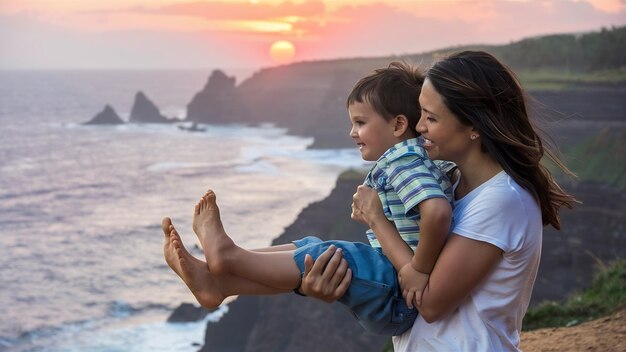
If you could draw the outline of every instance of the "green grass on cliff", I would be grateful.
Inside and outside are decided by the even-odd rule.
[[[528,70],[521,70],[517,72],[521,82],[525,90],[532,91],[542,90],[543,91],[558,91],[566,89],[576,89],[579,85],[600,84],[616,84],[626,81],[626,67],[590,72],[570,72],[563,70],[546,69]]]
[[[590,288],[580,293],[574,295],[564,302],[546,302],[528,311],[524,319],[523,326],[524,330],[531,330],[548,327],[555,327],[572,326],[604,316],[619,308],[626,306],[626,259],[621,259],[601,269],[593,281]]]

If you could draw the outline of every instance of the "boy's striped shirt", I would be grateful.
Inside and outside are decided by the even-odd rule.
[[[407,140],[397,144],[388,150],[381,156],[365,178],[364,184],[377,190],[386,217],[394,223],[403,240],[415,251],[419,238],[419,223],[420,215],[418,211],[418,204],[426,199],[435,198],[446,198],[450,201],[452,197],[452,188],[449,180],[440,168],[449,168],[449,163],[444,163],[439,167],[432,161],[428,157],[425,151],[416,138]],[[367,236],[371,246],[377,248],[382,247],[371,229],[367,230]]]

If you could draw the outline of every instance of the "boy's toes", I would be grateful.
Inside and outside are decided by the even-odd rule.
[[[170,226],[172,225],[171,220],[169,217],[164,217],[162,220],[162,229],[163,233],[167,236],[170,232]]]

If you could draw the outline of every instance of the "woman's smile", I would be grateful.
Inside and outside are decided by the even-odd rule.
[[[425,138],[423,138],[423,147],[426,149],[430,148],[428,147],[433,147],[433,144],[432,140]]]

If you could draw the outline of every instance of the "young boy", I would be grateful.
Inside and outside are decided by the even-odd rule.
[[[207,192],[196,206],[193,227],[205,252],[206,263],[193,258],[185,249],[169,218],[163,220],[163,229],[166,235],[164,250],[167,263],[185,282],[201,304],[206,307],[216,307],[228,296],[244,294],[270,294],[287,292],[299,288],[304,270],[304,260],[307,253],[315,259],[332,245],[341,250],[353,273],[349,289],[339,301],[346,305],[368,331],[389,335],[398,335],[410,328],[418,313],[413,304],[419,301],[431,271],[447,236],[451,221],[451,186],[448,180],[427,156],[417,139],[415,128],[422,112],[417,101],[423,81],[422,74],[409,66],[394,62],[387,68],[378,70],[357,82],[346,102],[352,127],[350,134],[357,144],[364,160],[377,162],[366,177],[365,184],[377,190],[392,231],[385,225],[366,232],[371,245],[342,241],[323,241],[314,237],[307,237],[294,243],[256,251],[249,251],[237,246],[226,233],[221,222],[215,195],[212,191]]]

